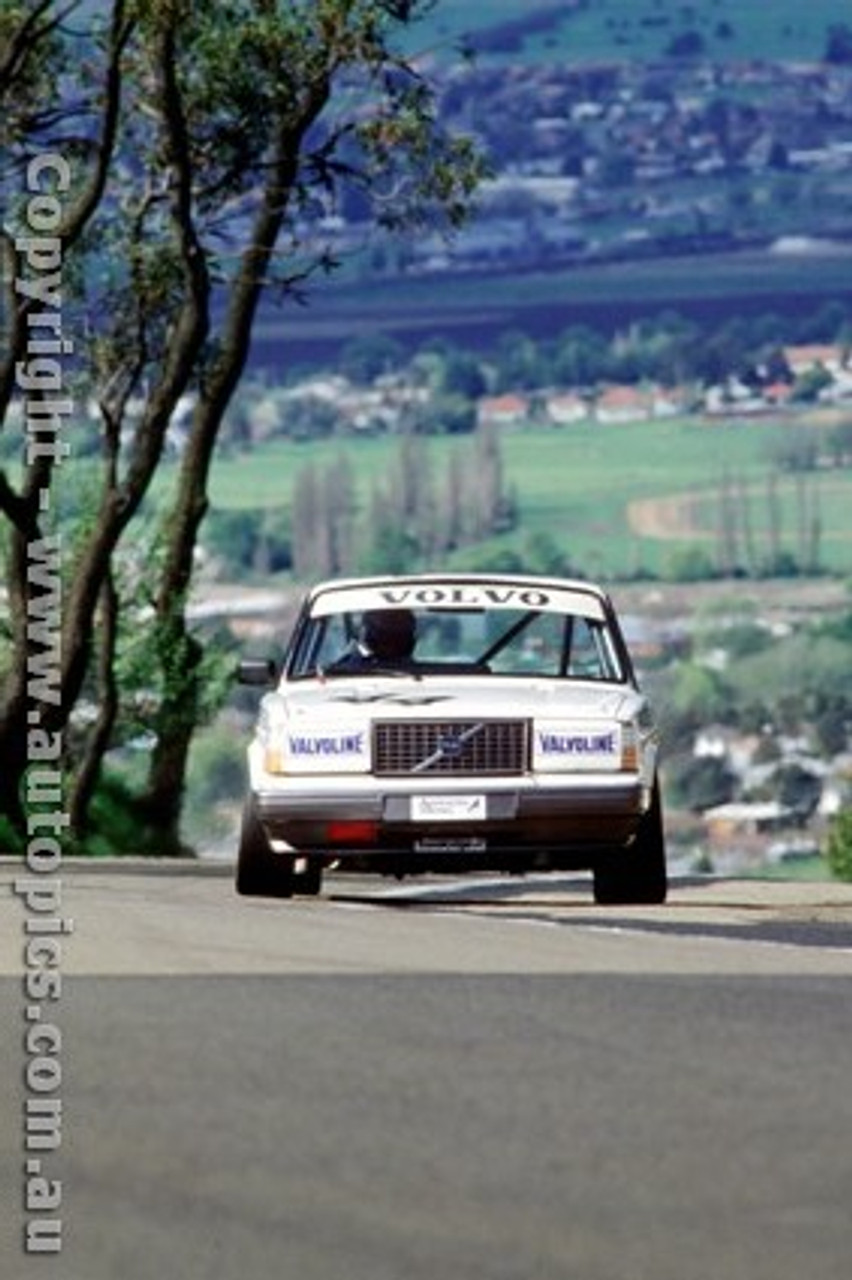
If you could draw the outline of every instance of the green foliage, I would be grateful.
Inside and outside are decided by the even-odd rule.
[[[175,689],[189,683],[195,691],[191,714],[194,722],[201,726],[213,718],[225,701],[232,682],[233,642],[227,634],[182,635],[146,616],[146,612],[138,597],[134,600],[125,599],[115,662],[115,672],[121,696],[119,722],[115,730],[118,743],[148,734],[164,702]]]
[[[676,548],[667,554],[663,566],[662,575],[667,581],[678,582],[693,582],[710,581],[719,577],[719,571],[710,554],[704,547],[693,545]]]
[[[671,40],[665,50],[666,56],[674,58],[700,58],[706,53],[705,41],[700,32],[693,30],[689,30],[679,34]]]
[[[545,530],[540,530],[527,537],[523,545],[522,561],[526,572],[541,574],[547,576],[559,576],[570,577],[576,575],[581,576],[578,568],[572,564],[564,546],[552,534]]]
[[[610,347],[601,333],[587,326],[574,325],[568,327],[554,343],[552,377],[556,384],[580,387],[593,385],[607,375],[610,358]]]
[[[290,523],[286,513],[279,509],[261,508],[248,510],[212,510],[208,513],[202,533],[202,545],[218,564],[221,575],[240,581],[247,573],[269,574],[287,570],[292,564]]]
[[[123,772],[108,769],[101,776],[89,808],[86,834],[73,844],[70,853],[93,857],[113,857],[125,854],[137,856],[158,856],[162,851],[161,835],[142,815],[139,808],[136,775],[138,770]]]
[[[816,627],[814,632],[818,636],[825,636],[852,645],[852,610],[848,610],[838,617],[827,620]]]
[[[238,577],[254,566],[257,549],[258,529],[264,514],[255,510],[221,511],[214,509],[207,514],[202,531],[202,543],[209,554],[220,563],[224,572],[230,577]]]
[[[471,402],[487,392],[487,381],[481,362],[472,353],[461,351],[449,351],[443,365],[441,383],[441,388],[446,395]]]
[[[825,855],[832,874],[838,880],[852,882],[852,809],[846,808],[836,815],[830,824],[825,851]]]
[[[243,732],[236,735],[225,718],[216,724],[199,732],[194,739],[188,763],[182,830],[185,839],[195,848],[232,835],[235,814],[239,809],[246,785]]]
[[[667,788],[676,803],[694,812],[699,812],[728,802],[733,798],[736,780],[724,762],[714,757],[698,758],[690,755],[667,760],[666,769]]]
[[[833,377],[828,370],[820,366],[816,366],[812,369],[806,371],[798,377],[793,392],[793,401],[800,403],[815,403],[818,399],[821,392],[832,385]]]
[[[694,662],[682,662],[675,668],[671,685],[671,692],[665,703],[673,713],[688,720],[697,727],[715,722],[724,722],[729,719],[733,700],[730,688],[724,678],[716,671]]]
[[[829,699],[829,705],[817,714],[814,721],[814,737],[816,747],[824,757],[829,759],[846,751],[849,741],[849,727],[852,722],[852,696],[844,699],[839,696],[835,700]]]
[[[417,564],[420,559],[418,543],[411,532],[400,528],[389,515],[379,515],[372,528],[369,544],[362,553],[358,569],[367,574],[397,574],[411,571],[412,566]]]
[[[495,573],[524,573],[527,569],[527,561],[521,553],[508,547],[494,548],[472,548],[459,556],[459,567],[472,572]]]
[[[848,643],[829,637],[799,632],[780,640],[765,651],[743,657],[733,664],[727,674],[728,681],[739,697],[759,697],[765,708],[768,721],[777,723],[779,715],[786,713],[789,719],[795,722],[807,717],[827,691],[837,694],[849,687],[850,648]]]
[[[419,435],[469,435],[475,430],[477,417],[475,403],[465,396],[457,394],[441,394],[435,396],[425,405],[417,409],[413,416],[413,428]]]
[[[339,371],[357,385],[365,386],[372,384],[375,379],[398,368],[403,359],[403,349],[400,343],[393,339],[379,334],[366,334],[353,339],[343,346],[338,362]]]
[[[703,645],[710,647],[718,646],[724,648],[730,660],[736,661],[751,655],[765,652],[773,646],[773,638],[767,627],[743,621],[715,629],[711,628],[703,637]]]
[[[35,39],[32,35],[21,43],[19,39],[23,20],[27,17],[33,18],[32,6],[7,0],[0,6],[0,148],[6,151],[50,117],[58,96],[58,79],[62,63],[63,43],[60,33],[52,23],[34,23],[33,31],[42,31],[41,38]],[[13,57],[13,47],[18,53]]]
[[[0,814],[0,854],[4,855],[22,853],[25,847],[24,837],[8,820],[4,815]]]
[[[845,23],[834,23],[829,27],[824,57],[825,61],[832,64],[845,66],[852,65],[852,27]]]

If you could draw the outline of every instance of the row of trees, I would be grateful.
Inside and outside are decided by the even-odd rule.
[[[283,4],[263,0],[118,0],[102,5],[26,0],[0,6],[0,250],[4,296],[0,314],[0,424],[19,436],[19,462],[0,471],[0,512],[6,536],[9,621],[0,674],[0,813],[18,832],[26,830],[24,786],[33,742],[61,749],[70,789],[68,802],[73,829],[85,833],[93,790],[122,710],[115,665],[122,636],[138,627],[139,598],[125,598],[122,564],[135,553],[146,565],[140,588],[150,615],[148,723],[154,746],[138,814],[161,836],[161,848],[178,847],[181,798],[190,739],[205,704],[205,656],[185,614],[198,533],[208,505],[208,474],[225,414],[243,371],[261,296],[293,301],[333,263],[322,242],[304,240],[304,215],[333,205],[342,187],[357,188],[369,199],[375,224],[387,229],[459,225],[482,170],[471,143],[441,129],[430,84],[402,53],[400,36],[429,8],[428,0],[320,0]],[[97,405],[101,465],[82,520],[66,521],[59,496],[67,398]],[[160,471],[169,422],[188,390],[196,403],[154,546],[139,557],[135,521]],[[98,709],[84,732],[73,716],[84,698]],[[35,702],[31,680],[34,664],[48,676]],[[46,617],[56,626],[33,628],[32,619]],[[33,573],[34,548],[43,559]]]
[[[452,452],[442,471],[436,470],[423,437],[401,436],[388,474],[374,480],[365,496],[357,482],[350,453],[342,452],[324,467],[310,462],[296,473],[292,507],[211,511],[202,531],[202,547],[223,577],[229,580],[288,571],[301,581],[356,573],[411,572],[438,563],[454,550],[477,548],[469,562],[482,570],[531,571],[559,574],[582,573],[547,532],[524,537],[515,487],[505,482],[498,432],[481,427],[469,440],[467,449]],[[694,526],[705,529],[705,537],[671,553],[666,576],[677,581],[813,576],[822,573],[823,524],[818,487],[811,471],[796,472],[792,506],[781,500],[779,471],[770,469],[762,482],[747,484],[727,471],[721,476],[716,494],[694,499],[703,508],[694,514]],[[516,530],[512,545],[488,546],[489,538]]]
[[[306,580],[356,572],[403,572],[420,565],[440,562],[449,552],[514,528],[517,518],[516,499],[506,484],[498,432],[492,428],[481,428],[472,437],[466,453],[455,452],[449,457],[443,476],[436,473],[423,439],[415,436],[402,436],[387,475],[374,479],[365,509],[360,512],[351,464],[344,454],[325,468],[306,467],[297,478],[292,515],[292,563],[295,576]]]
[[[292,510],[211,511],[203,531],[203,547],[226,575],[265,574],[288,569],[300,582],[361,573],[406,572],[440,562],[448,553],[513,529],[517,522],[517,500],[506,482],[499,433],[492,427],[483,427],[473,435],[462,450],[455,451],[439,470],[423,437],[408,435],[399,438],[395,453],[383,474],[372,479],[365,494],[359,486],[351,455],[342,451],[326,465],[306,464],[294,476]]]
[[[718,567],[722,577],[744,572],[753,577],[780,576],[793,573],[814,574],[819,573],[822,524],[818,492],[808,472],[796,472],[794,552],[786,550],[787,541],[783,536],[783,519],[777,471],[770,471],[767,476],[765,494],[756,496],[737,477],[725,472],[721,480],[717,516]],[[759,537],[756,530],[756,501],[765,504],[765,521],[759,521],[766,531],[765,537]]]
[[[586,388],[608,383],[713,386],[733,378],[755,386],[780,381],[796,381],[783,353],[786,346],[809,343],[835,343],[842,348],[852,348],[852,312],[841,302],[827,302],[812,314],[793,318],[770,313],[754,317],[733,317],[715,325],[704,325],[670,309],[622,328],[611,337],[586,325],[572,325],[556,336],[537,341],[528,334],[508,333],[501,338],[494,353],[495,390],[532,390],[553,385]],[[463,364],[459,362],[459,377],[470,377]],[[804,388],[815,396],[820,387]]]
[[[771,313],[738,316],[715,323],[701,323],[669,308],[607,333],[588,324],[575,323],[539,339],[528,332],[507,329],[487,351],[477,351],[433,337],[413,353],[388,335],[359,335],[343,346],[334,367],[357,385],[368,386],[389,369],[409,368],[412,377],[433,386],[441,394],[475,398],[490,391],[531,390],[555,386],[589,388],[609,382],[629,384],[653,381],[666,385],[691,384],[711,385],[732,378],[753,382],[795,379],[784,357],[784,347],[806,344],[836,344],[842,349],[852,349],[852,308],[840,301],[828,301],[811,312],[799,312],[796,316]],[[803,390],[818,392],[824,383]]]

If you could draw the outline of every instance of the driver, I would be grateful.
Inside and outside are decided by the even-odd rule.
[[[365,613],[362,620],[361,642],[368,655],[379,661],[408,660],[412,655],[416,640],[416,622],[413,613],[406,609],[391,609],[389,610],[373,610]]]
[[[412,656],[416,641],[416,621],[413,613],[406,609],[378,609],[366,611],[363,615],[357,644],[333,664],[333,670],[350,669],[361,669],[398,663],[406,663]]]

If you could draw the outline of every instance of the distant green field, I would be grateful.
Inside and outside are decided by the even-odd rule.
[[[678,555],[691,548],[702,548],[715,558],[725,478],[735,486],[757,545],[766,545],[771,516],[768,496],[769,450],[790,424],[748,423],[713,424],[678,420],[624,425],[518,430],[504,433],[502,447],[506,478],[518,496],[521,528],[490,543],[490,548],[521,546],[530,535],[545,532],[552,536],[573,564],[585,567],[590,574],[615,579],[643,570],[668,575]],[[277,441],[238,458],[217,462],[211,488],[214,506],[221,508],[289,507],[295,481],[309,462],[321,466],[345,451],[353,469],[362,503],[366,504],[372,483],[386,474],[398,445],[391,437],[348,442],[330,441],[304,445]],[[806,478],[807,509],[821,522],[820,559],[823,567],[845,576],[852,573],[852,472],[832,471]],[[781,547],[795,557],[799,554],[802,501],[795,477],[778,482],[778,520]],[[432,468],[439,477],[451,450],[469,447],[464,439],[437,438],[429,443]],[[651,501],[638,518],[631,504]]]
[[[521,53],[505,54],[504,59],[533,61],[557,57],[563,61],[652,59],[659,56],[674,36],[693,29],[702,35],[707,53],[717,60],[753,58],[800,60],[821,57],[829,25],[851,21],[847,0],[812,0],[804,6],[800,0],[695,0],[690,4],[675,0],[560,0],[440,0],[427,22],[417,28],[416,47],[447,49],[464,34],[475,35],[541,12],[558,11],[560,22],[525,43]],[[483,61],[497,56],[483,53]]]

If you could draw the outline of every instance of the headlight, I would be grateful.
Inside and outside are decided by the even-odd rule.
[[[269,774],[282,774],[287,772],[285,753],[279,745],[268,746],[264,749],[263,763],[264,771]]]

